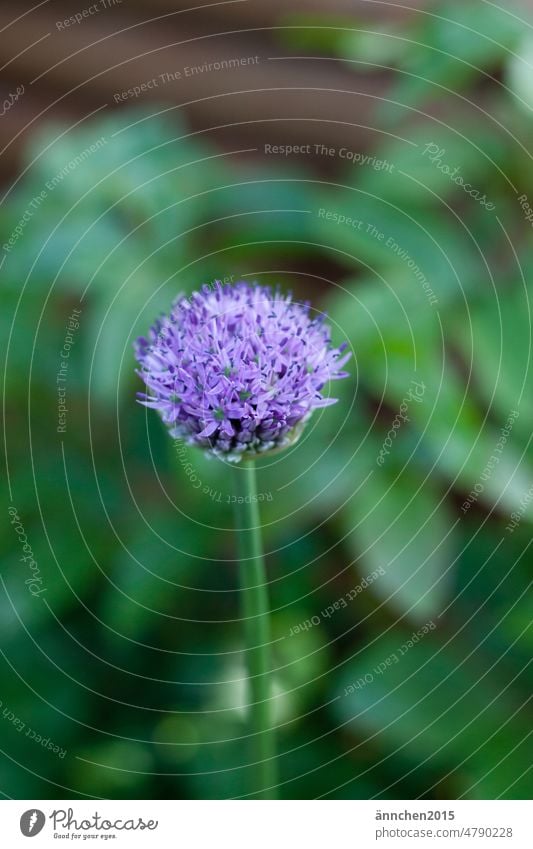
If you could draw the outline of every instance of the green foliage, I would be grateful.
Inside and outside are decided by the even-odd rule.
[[[54,126],[35,136],[25,154],[28,170],[0,212],[1,244],[5,244],[37,195],[46,196],[3,261],[0,324],[6,381],[6,449],[9,492],[2,496],[2,510],[15,505],[47,588],[41,599],[30,595],[21,547],[10,523],[2,531],[2,709],[68,751],[64,759],[39,746],[2,715],[2,785],[14,798],[117,797],[222,797],[246,795],[249,783],[244,716],[246,693],[231,507],[232,480],[226,464],[177,447],[151,412],[137,404],[132,343],[178,295],[223,276],[280,283],[328,313],[337,343],[346,338],[353,352],[350,379],[332,387],[339,403],[315,415],[299,442],[283,455],[262,461],[259,475],[272,604],[276,703],[283,795],[287,798],[527,797],[527,665],[532,652],[527,599],[533,502],[524,498],[532,484],[531,284],[533,267],[529,230],[513,190],[532,191],[528,147],[527,70],[511,52],[519,43],[526,59],[529,49],[512,14],[486,3],[453,3],[423,13],[416,24],[366,28],[356,20],[291,18],[283,42],[298,49],[348,60],[350,69],[372,60],[399,69],[376,115],[375,159],[393,167],[343,163],[327,179],[293,164],[253,161],[217,149],[173,117],[134,110],[92,120],[69,132]],[[66,433],[57,433],[57,377],[69,314],[82,309],[68,363]],[[494,84],[484,122],[462,98],[500,71],[515,91]],[[496,206],[489,211],[424,152],[427,145],[438,146],[441,160]],[[424,114],[428,99],[446,102],[446,121]],[[412,636],[430,621],[435,627],[413,642]],[[511,513],[521,517],[513,533],[507,529]]]

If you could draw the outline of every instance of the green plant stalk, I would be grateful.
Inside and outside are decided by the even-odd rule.
[[[236,522],[241,581],[242,617],[245,631],[246,657],[249,684],[248,693],[250,737],[250,753],[253,772],[253,798],[266,799],[276,799],[277,767],[274,731],[272,725],[271,641],[270,628],[270,616],[257,493],[255,465],[253,461],[245,461],[235,468],[236,488]]]

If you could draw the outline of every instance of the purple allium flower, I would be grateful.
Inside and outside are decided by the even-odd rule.
[[[266,287],[241,282],[233,285],[205,287],[205,292],[177,298],[169,317],[163,316],[150,331],[149,339],[141,338],[136,341],[136,357],[141,367],[137,372],[146,385],[148,393],[138,393],[141,404],[158,410],[171,435],[233,460],[283,447],[295,441],[313,410],[334,403],[336,399],[322,396],[322,392],[328,381],[348,376],[341,368],[351,355],[343,353],[347,345],[332,348],[329,328],[324,322],[324,316],[311,317],[309,304],[294,303],[290,296]]]

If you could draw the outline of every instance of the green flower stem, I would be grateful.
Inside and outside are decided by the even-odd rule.
[[[248,691],[251,760],[254,772],[254,798],[267,799],[276,799],[277,769],[274,732],[272,726],[271,647],[268,595],[262,545],[260,519],[257,497],[255,465],[252,461],[245,461],[235,468],[236,488],[236,513],[238,548],[240,562],[242,610],[245,631],[246,653],[249,686]]]

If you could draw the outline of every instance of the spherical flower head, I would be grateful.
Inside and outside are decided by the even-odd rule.
[[[292,297],[266,287],[241,282],[233,285],[206,286],[203,292],[177,298],[169,317],[163,316],[151,330],[148,338],[138,338],[135,347],[140,368],[137,372],[147,387],[147,393],[139,393],[140,403],[158,410],[171,435],[233,461],[280,449],[295,442],[314,409],[335,403],[335,399],[322,395],[329,381],[349,376],[341,368],[351,355],[344,353],[346,346],[332,348],[330,330],[323,315],[312,316],[309,304],[294,303]]]

